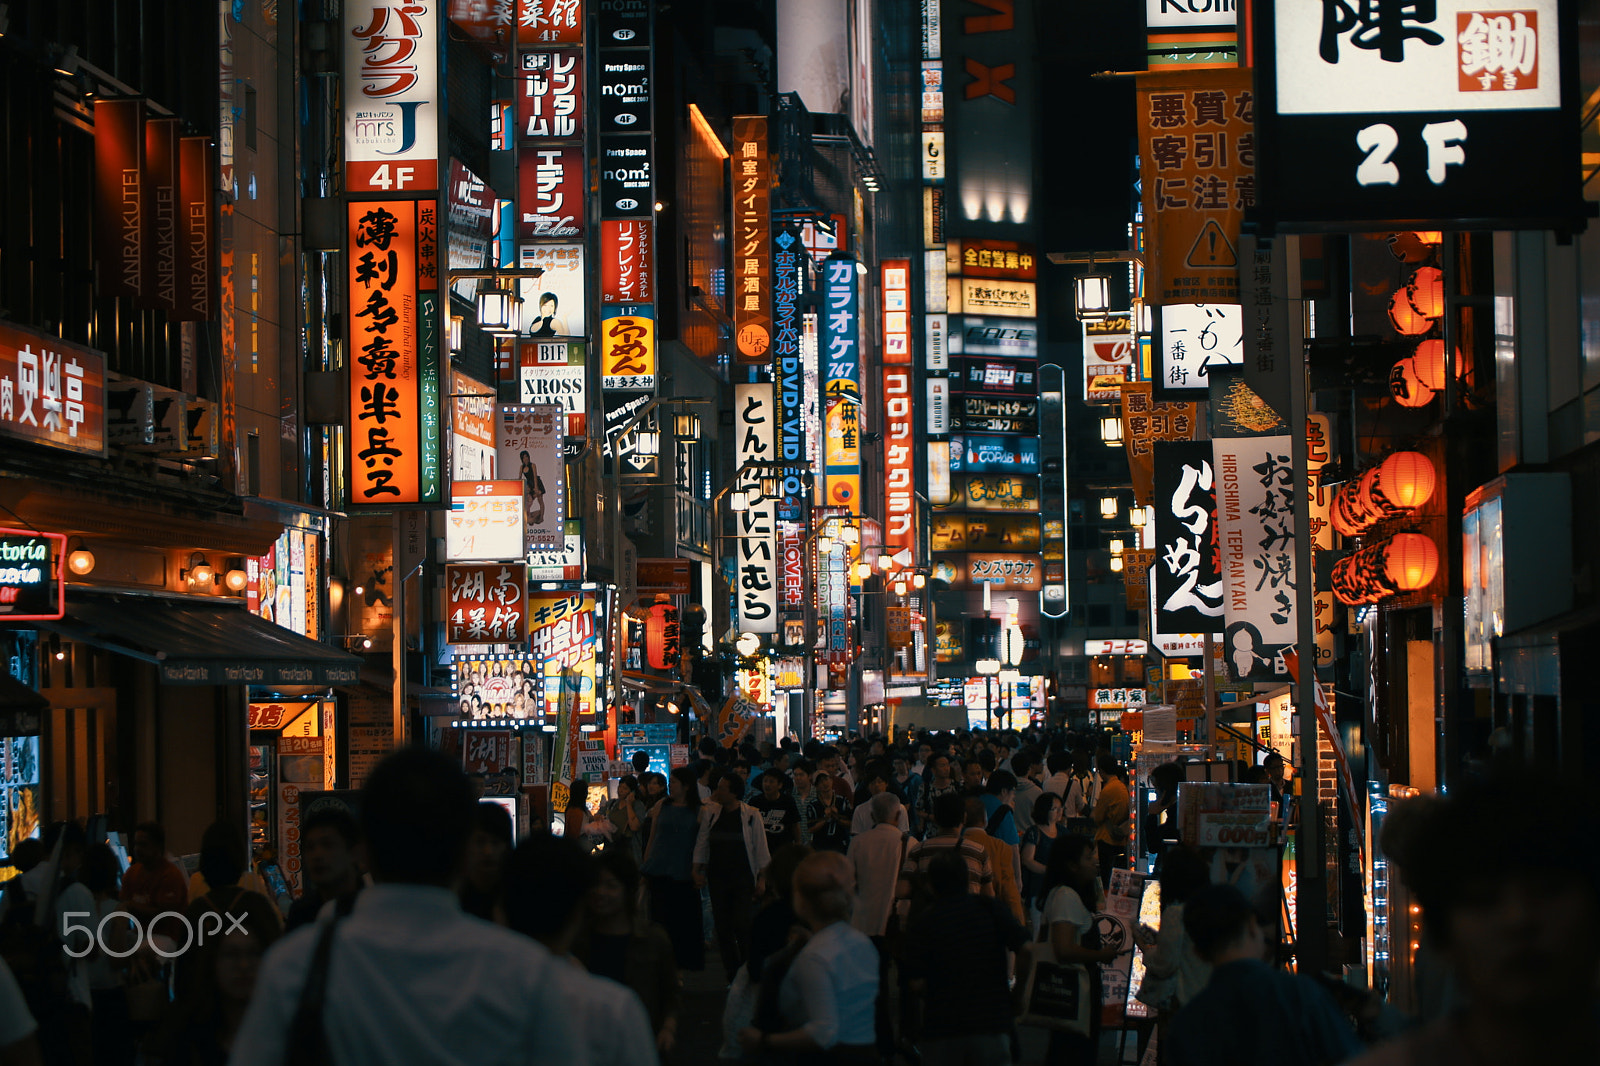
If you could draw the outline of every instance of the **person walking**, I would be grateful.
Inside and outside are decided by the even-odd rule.
[[[966,840],[978,843],[986,851],[994,878],[994,896],[1001,901],[1020,923],[1025,920],[1020,889],[1020,863],[1017,849],[987,830],[986,823],[991,823],[981,796],[969,796],[966,800]]]
[[[783,790],[788,780],[776,769],[765,771],[760,778],[760,792],[748,802],[760,813],[763,820],[769,854],[774,853],[787,844],[799,842],[801,817],[793,797]]]
[[[1030,828],[1025,832],[1020,852],[1022,871],[1022,894],[1026,906],[1037,912],[1044,904],[1043,886],[1052,849],[1060,833],[1060,823],[1063,807],[1061,797],[1051,792],[1041,791],[1035,801]]]
[[[156,917],[167,910],[182,913],[188,902],[189,892],[183,872],[167,855],[165,829],[158,822],[144,822],[135,827],[132,852],[134,860],[122,877],[121,901],[148,936],[155,929],[167,934],[175,930],[181,932],[175,920],[155,924]]]
[[[948,754],[940,752],[931,756],[921,799],[925,833],[937,832],[937,820],[934,814],[934,805],[941,796],[960,792],[962,786],[954,777],[952,760]]]
[[[1361,1042],[1329,994],[1311,979],[1274,970],[1268,963],[1269,940],[1243,892],[1231,885],[1209,885],[1193,893],[1184,906],[1184,926],[1198,954],[1214,968],[1209,982],[1173,1018],[1160,1045],[1166,1062],[1174,1066],[1230,1066],[1249,1063],[1270,1063],[1274,1066],[1334,1066],[1361,1052]]]
[[[693,876],[696,884],[708,888],[718,946],[725,973],[731,977],[748,957],[757,881],[770,859],[767,837],[760,812],[737,798],[738,778],[734,771],[719,767],[711,776],[712,797],[700,810],[698,834],[693,855]]]
[[[815,797],[814,778],[817,772],[815,761],[807,759],[799,759],[794,763],[791,773],[792,788],[791,793],[799,818],[799,844],[809,849],[811,845],[811,832],[808,811]]]
[[[823,1054],[820,1060],[833,1066],[880,1066],[881,1060],[875,1044],[874,1007],[878,990],[878,956],[869,939],[848,922],[855,889],[850,863],[844,855],[825,852],[814,854],[802,862],[795,876],[795,910],[812,933],[793,961],[780,987],[780,1010],[788,1028],[769,1034],[751,1026],[739,1031],[739,1043],[746,1052],[785,1055]]]
[[[1101,786],[1098,798],[1094,804],[1092,818],[1095,829],[1094,839],[1098,849],[1102,887],[1110,884],[1111,870],[1127,864],[1127,848],[1132,833],[1131,803],[1126,781],[1126,770],[1108,756],[1100,762]]]
[[[1140,924],[1134,931],[1135,939],[1143,953],[1146,975],[1138,999],[1158,1009],[1164,1025],[1173,1013],[1188,1003],[1209,982],[1212,967],[1200,958],[1186,930],[1183,918],[1183,907],[1191,897],[1209,883],[1208,864],[1197,850],[1187,847],[1173,847],[1166,852],[1160,877],[1161,912],[1159,932]]]
[[[610,839],[606,850],[624,850],[637,864],[642,857],[642,841],[643,821],[645,812],[638,778],[627,773],[618,780],[617,797],[606,804],[604,808],[605,818],[612,827]],[[637,751],[635,756],[646,754]]]
[[[811,846],[816,850],[842,853],[846,851],[850,835],[850,826],[853,815],[849,801],[839,793],[839,783],[828,774],[820,773],[814,778],[815,796],[802,815],[810,827]]]
[[[243,924],[196,947],[191,958],[193,979],[175,999],[159,1027],[145,1043],[143,1061],[151,1066],[217,1066],[225,1062],[237,1063],[250,1054],[241,1037],[259,982],[263,956],[272,931],[258,924],[260,913],[242,914]]]
[[[974,839],[969,839],[966,824],[967,805],[964,797],[954,792],[947,792],[935,801],[933,815],[936,826],[935,834],[911,846],[907,853],[897,887],[897,898],[911,901],[906,913],[913,918],[919,908],[931,900],[923,885],[916,882],[924,881],[929,864],[939,854],[952,850],[961,856],[968,868],[970,893],[995,896],[995,878],[988,851]]]
[[[681,994],[679,973],[674,961],[672,943],[660,925],[640,921],[635,909],[642,877],[638,867],[626,853],[607,850],[596,857],[596,877],[586,899],[587,920],[573,946],[573,953],[592,973],[618,982],[635,991],[646,1009],[659,1054],[669,1055],[676,1045]]]
[[[1011,758],[1011,769],[1016,781],[1014,798],[1012,802],[1019,840],[1033,825],[1033,811],[1038,798],[1044,792],[1038,778],[1043,765],[1037,748],[1024,747]]]
[[[510,816],[504,807],[492,802],[484,801],[477,804],[474,811],[474,825],[469,838],[464,876],[459,890],[464,912],[486,920],[493,920],[495,908],[503,895],[504,870],[513,846],[514,831]]]
[[[894,1040],[889,1016],[888,981],[891,953],[888,941],[888,925],[892,921],[897,884],[906,846],[907,833],[900,827],[898,817],[904,814],[899,798],[884,790],[873,796],[865,806],[872,819],[872,827],[852,838],[847,853],[857,890],[851,916],[852,925],[870,938],[879,955],[879,997],[876,1009],[876,1029],[879,1052],[886,1056],[893,1054]]]
[[[1100,965],[1112,962],[1119,953],[1119,947],[1100,947],[1092,916],[1103,904],[1097,881],[1098,853],[1094,842],[1081,835],[1061,835],[1053,845],[1045,879],[1046,900],[1039,939],[1048,942],[1057,962],[1084,964],[1089,976],[1090,1031],[1087,1035],[1064,1030],[1051,1031],[1047,1061],[1054,1066],[1096,1066],[1101,1028],[1099,1005],[1103,998]]]
[[[186,913],[189,928],[200,930],[202,922],[215,922],[220,930],[228,930],[235,916],[248,916],[258,941],[257,949],[263,953],[282,932],[277,910],[265,895],[239,886],[245,871],[245,842],[242,834],[231,822],[219,821],[208,827],[202,836],[199,869],[208,887],[207,891],[190,903]],[[195,956],[186,952],[178,957],[174,983],[175,990],[181,995],[186,983],[194,978],[191,964]]]
[[[680,970],[701,971],[705,966],[704,954],[705,938],[699,891],[692,871],[698,838],[701,804],[695,772],[687,767],[678,767],[671,772],[668,797],[658,801],[652,812],[653,827],[642,866],[648,887],[650,919],[664,927],[673,945],[676,963]]]
[[[927,876],[934,897],[931,905],[911,922],[903,940],[903,971],[925,1006],[918,1040],[923,1066],[1008,1066],[1012,1061],[1013,1008],[1009,986],[1010,964],[1008,953],[1018,951],[1028,936],[1010,911],[996,899],[970,894],[966,865],[956,853],[947,850],[930,860]]]
[[[348,811],[332,806],[323,806],[307,816],[301,826],[301,861],[308,888],[291,906],[285,920],[285,931],[290,932],[314,921],[324,904],[333,900],[341,917],[349,913],[363,882],[355,851],[359,838],[359,825]]]
[[[654,1066],[658,1061],[656,1039],[641,998],[625,984],[589,972],[571,951],[584,923],[584,903],[597,875],[591,857],[572,839],[540,834],[527,837],[515,850],[507,864],[502,908],[509,927],[543,945],[554,956],[560,976],[556,979],[569,1021],[581,1038],[586,1066]]]
[[[865,793],[855,805],[852,816],[850,829],[852,837],[868,832],[874,825],[870,802],[873,797],[882,794],[891,794],[889,770],[879,766],[865,772],[863,783]],[[902,833],[910,833],[910,824],[903,805],[897,805],[896,824]]]
[[[560,994],[561,966],[544,947],[520,935],[464,914],[451,886],[461,874],[475,804],[464,773],[454,761],[437,752],[412,747],[387,756],[369,775],[361,797],[360,820],[375,885],[362,892],[350,917],[303,928],[277,942],[263,961],[250,1003],[232,1043],[231,1066],[274,1066],[318,1058],[335,1066],[376,1062],[466,1066],[498,1061],[583,1062],[586,1058]]]

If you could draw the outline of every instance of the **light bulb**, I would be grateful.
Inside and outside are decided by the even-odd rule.
[[[228,589],[235,592],[243,591],[248,583],[247,571],[240,569],[228,570],[225,576],[225,583]]]
[[[96,562],[94,554],[87,549],[82,548],[72,551],[68,558],[68,567],[72,572],[81,576],[89,574],[95,568]]]

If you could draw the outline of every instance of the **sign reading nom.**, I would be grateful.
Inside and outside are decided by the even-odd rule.
[[[346,5],[343,29],[343,91],[345,189],[352,195],[430,193],[439,189],[440,59],[443,49],[439,0],[370,0]]]
[[[66,539],[65,535],[0,528],[0,621],[53,620],[64,616],[64,562]]]

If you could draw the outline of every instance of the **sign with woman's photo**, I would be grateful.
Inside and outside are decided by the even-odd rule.
[[[497,468],[503,478],[521,478],[523,486],[525,549],[542,551],[563,548],[565,513],[564,490],[565,467],[562,456],[566,419],[564,408],[555,404],[507,405],[500,409],[497,438]]]

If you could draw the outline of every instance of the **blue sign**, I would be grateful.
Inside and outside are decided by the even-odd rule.
[[[798,252],[799,238],[795,230],[783,229],[774,237],[772,255],[774,278],[773,318],[774,322],[774,371],[780,416],[778,442],[780,458],[785,461],[803,462],[805,458],[804,407],[805,376],[800,353],[797,303],[799,296]],[[804,510],[810,503],[800,471],[786,471],[777,511],[778,521],[799,522],[804,521]]]
[[[963,471],[978,473],[1037,473],[1039,469],[1039,438],[1024,436],[967,435],[964,439]]]

